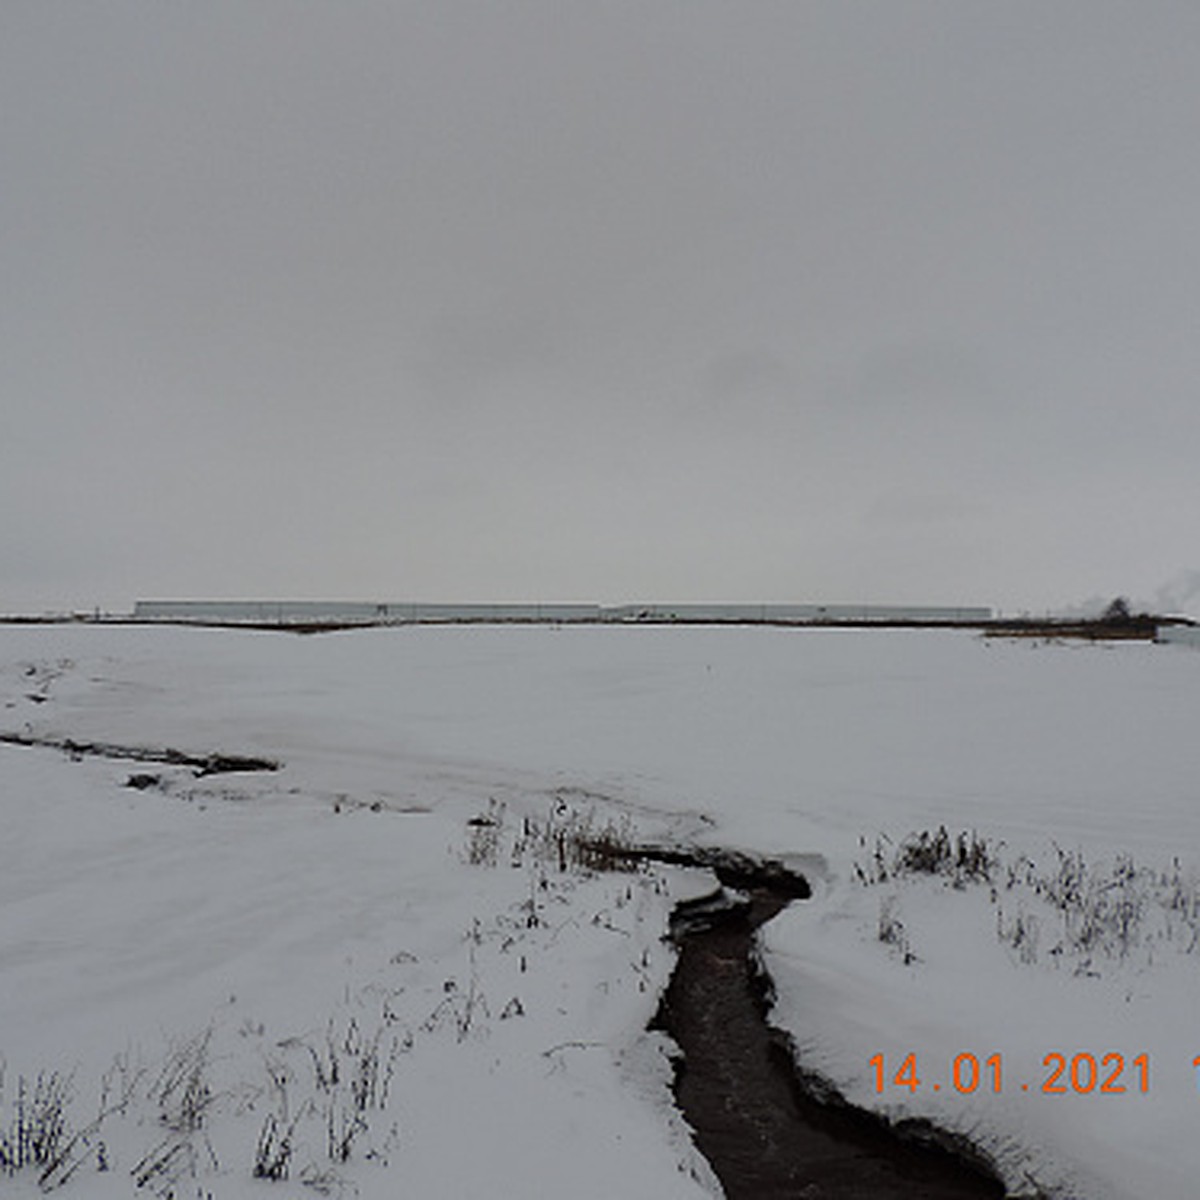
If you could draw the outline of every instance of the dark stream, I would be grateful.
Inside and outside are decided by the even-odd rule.
[[[654,1025],[671,1035],[682,1052],[676,1068],[675,1095],[697,1143],[731,1200],[979,1200],[1005,1197],[1005,1188],[981,1166],[935,1142],[933,1129],[914,1122],[905,1137],[879,1117],[815,1096],[796,1069],[789,1039],[767,1023],[769,982],[755,969],[754,931],[803,890],[759,887],[746,891],[747,900],[734,903],[720,897],[678,906],[671,926],[680,956]]]

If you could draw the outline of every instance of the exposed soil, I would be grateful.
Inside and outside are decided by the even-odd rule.
[[[653,1025],[667,1032],[680,1048],[674,1088],[679,1107],[730,1200],[1000,1200],[1006,1190],[969,1146],[923,1122],[894,1124],[849,1106],[828,1088],[798,1071],[789,1037],[768,1025],[770,982],[756,966],[755,929],[780,911],[796,894],[809,894],[805,882],[796,876],[783,888],[753,880],[742,900],[723,892],[677,907],[671,933],[679,948],[679,959]],[[736,886],[748,887],[744,869]],[[782,868],[774,863],[770,873],[777,877]]]
[[[174,749],[116,745],[107,743],[77,741],[12,733],[0,733],[0,743],[13,745],[56,749],[74,758],[93,757],[188,767],[195,771],[198,777],[224,773],[267,771],[279,770],[281,764],[273,760],[251,756],[224,754],[216,752],[204,755],[192,754]],[[153,782],[154,776],[135,777]],[[130,786],[151,786],[149,782]]]

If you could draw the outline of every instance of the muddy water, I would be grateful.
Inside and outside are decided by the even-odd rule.
[[[679,960],[655,1022],[681,1047],[675,1087],[677,1100],[696,1140],[731,1200],[975,1200],[1004,1197],[1005,1189],[994,1179],[938,1146],[902,1140],[880,1120],[851,1108],[821,1103],[808,1094],[798,1078],[786,1038],[767,1024],[764,982],[754,971],[754,930],[787,904],[787,898],[759,889],[740,907],[681,905],[671,931],[680,948]]]

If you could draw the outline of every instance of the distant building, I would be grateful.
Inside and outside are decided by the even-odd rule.
[[[178,623],[272,625],[459,623],[580,623],[852,624],[861,623],[970,624],[989,621],[994,613],[988,607],[756,604],[637,604],[606,607],[586,604],[434,604],[414,602],[383,602],[264,600],[138,600],[133,615],[136,620]]]

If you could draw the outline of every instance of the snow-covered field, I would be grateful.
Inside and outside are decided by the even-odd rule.
[[[1186,647],[1005,644],[955,632],[476,626],[376,630],[315,637],[199,629],[0,626],[0,733],[277,758],[280,771],[216,775],[0,743],[0,1047],[6,1066],[0,1105],[0,1158],[16,1154],[14,1131],[70,1093],[52,1184],[73,1168],[62,1195],[238,1197],[326,1193],[358,1197],[506,1195],[704,1197],[715,1187],[670,1108],[666,1047],[646,1029],[672,961],[662,936],[671,905],[710,886],[698,872],[592,873],[558,870],[553,836],[589,820],[640,839],[694,841],[794,859],[817,889],[763,929],[764,957],[780,991],[774,1019],[793,1033],[804,1062],[859,1103],[962,1130],[997,1159],[1014,1187],[1097,1200],[1192,1197],[1200,1170],[1196,1057],[1200,1052],[1196,874],[1200,859],[1200,741],[1193,735],[1200,657]],[[942,825],[983,839],[989,864],[972,878],[903,869],[905,836]],[[36,1167],[2,1183],[37,1194]],[[160,777],[142,791],[125,785],[138,772]]]

